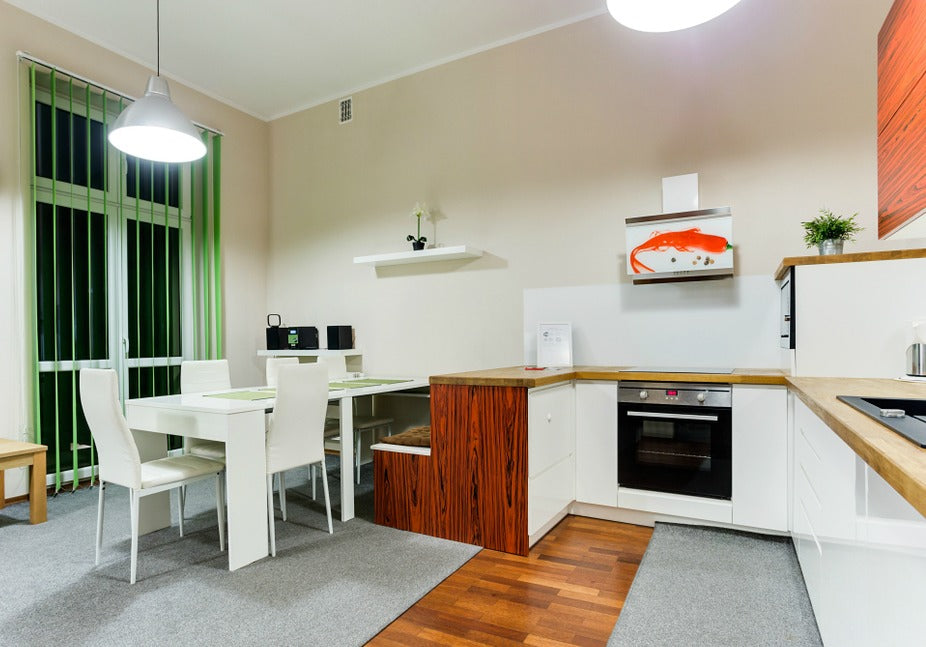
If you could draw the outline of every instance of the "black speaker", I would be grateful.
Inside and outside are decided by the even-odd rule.
[[[327,348],[331,350],[353,349],[353,340],[352,327],[348,325],[338,325],[332,326],[330,324],[327,328]]]
[[[278,350],[286,348],[286,331],[281,329],[282,320],[280,314],[267,314],[266,342],[267,350]],[[271,317],[276,317],[276,324],[271,324]]]
[[[319,336],[317,327],[311,326],[293,326],[285,328],[286,336],[286,348],[290,349],[309,350],[314,350],[319,348]]]

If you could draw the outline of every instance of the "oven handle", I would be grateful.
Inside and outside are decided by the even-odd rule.
[[[663,419],[693,420],[715,422],[719,420],[718,416],[714,415],[692,414],[677,414],[667,413],[649,412],[627,411],[626,415],[633,417],[658,418]]]

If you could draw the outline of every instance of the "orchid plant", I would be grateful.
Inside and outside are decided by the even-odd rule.
[[[421,220],[423,216],[427,219],[428,215],[427,206],[417,202],[411,214],[417,221],[417,234],[416,236],[409,234],[406,240],[412,242],[414,249],[419,250],[424,248],[424,244],[427,242],[427,238],[421,235]]]

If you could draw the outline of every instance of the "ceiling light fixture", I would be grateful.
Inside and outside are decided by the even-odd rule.
[[[206,148],[196,127],[172,102],[167,81],[160,77],[159,38],[159,0],[157,4],[157,74],[149,78],[144,96],[126,107],[116,120],[108,136],[109,142],[122,152],[143,159],[161,162],[178,163],[196,160],[206,155]]]
[[[649,32],[666,32],[684,29],[704,23],[722,14],[737,4],[740,0],[607,0],[607,7],[613,18],[625,26],[635,30]]]

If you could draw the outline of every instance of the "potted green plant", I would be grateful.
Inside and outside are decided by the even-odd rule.
[[[825,208],[820,208],[820,215],[809,221],[801,222],[805,231],[804,240],[808,248],[816,246],[821,255],[839,254],[843,253],[843,244],[845,240],[855,241],[855,234],[863,230],[855,221],[858,212],[848,217],[837,216],[831,211]]]
[[[417,203],[416,204],[411,215],[417,219],[417,236],[409,234],[406,240],[412,242],[412,248],[417,251],[424,249],[427,238],[421,235],[421,220],[422,216],[427,217],[427,208]]]

